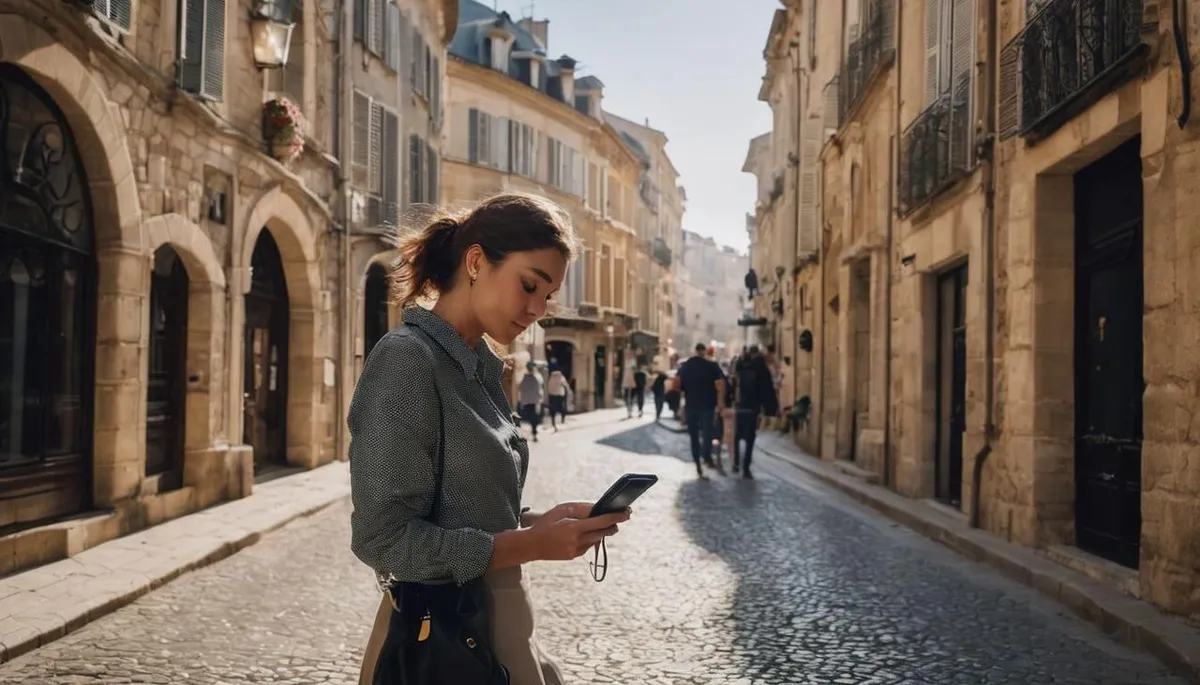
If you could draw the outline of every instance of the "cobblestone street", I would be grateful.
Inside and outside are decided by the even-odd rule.
[[[538,508],[566,499],[595,499],[617,475],[630,471],[658,473],[662,481],[637,504],[634,517],[610,543],[608,580],[598,585],[590,578],[585,561],[535,565],[532,573],[541,613],[541,640],[563,665],[569,683],[685,684],[908,684],[1181,683],[1150,657],[1125,649],[1038,595],[806,480],[797,470],[762,455],[756,461],[756,481],[715,478],[698,483],[686,454],[686,437],[614,412],[573,418],[565,429],[535,444],[526,503]],[[349,505],[343,502],[292,524],[227,560],[184,576],[119,611],[0,667],[0,683],[15,685],[157,683],[353,683],[377,598],[370,575],[348,550]]]

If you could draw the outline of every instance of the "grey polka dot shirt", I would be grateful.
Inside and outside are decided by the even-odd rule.
[[[404,311],[404,324],[384,336],[372,349],[357,385],[348,414],[352,503],[352,548],[357,557],[376,571],[382,582],[453,580],[461,584],[483,576],[491,559],[494,534],[517,528],[521,517],[520,500],[528,466],[528,444],[512,421],[501,380],[503,362],[481,341],[472,350],[449,324],[429,310],[414,306]],[[445,465],[441,506],[436,518],[431,519],[439,430],[439,394],[445,415]]]

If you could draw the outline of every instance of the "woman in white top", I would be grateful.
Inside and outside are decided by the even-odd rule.
[[[561,370],[555,368],[550,374],[546,389],[548,398],[549,412],[553,429],[557,432],[556,414],[564,424],[567,408],[567,396],[570,388],[567,380]]]

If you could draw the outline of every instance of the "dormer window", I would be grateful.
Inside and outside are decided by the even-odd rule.
[[[489,30],[484,42],[484,48],[487,52],[484,59],[490,59],[491,68],[504,73],[508,72],[511,47],[514,39],[513,35],[502,26],[496,25]]]

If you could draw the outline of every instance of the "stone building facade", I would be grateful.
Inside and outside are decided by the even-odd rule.
[[[746,331],[737,325],[742,313],[743,301],[738,285],[749,268],[748,256],[730,247],[717,244],[714,239],[684,230],[683,247],[678,260],[678,278],[681,294],[678,310],[676,336],[680,357],[689,357],[698,343],[717,347],[717,358],[724,361],[738,353],[745,342]]]
[[[1196,139],[1169,3],[1075,0],[994,3],[957,0],[900,3],[873,0],[817,10],[813,2],[787,3],[797,17],[793,42],[813,45],[814,69],[835,68],[823,99],[828,135],[821,152],[821,305],[838,332],[816,337],[823,384],[820,456],[912,498],[934,500],[961,512],[967,522],[1113,584],[1172,613],[1200,617],[1197,539],[1200,534],[1200,492],[1188,456],[1198,449],[1192,432],[1197,382],[1193,330],[1200,320],[1187,274],[1196,270],[1188,217],[1198,211],[1188,187]]]
[[[345,454],[344,409],[355,379],[354,352],[361,343],[357,291],[367,271],[353,189],[354,158],[354,69],[373,72],[355,38],[355,11],[368,6],[386,31],[406,8],[436,58],[456,25],[457,3],[284,1],[264,5],[220,0],[110,0],[105,4],[15,0],[0,7],[0,135],[9,152],[0,233],[0,386],[0,574],[75,554],[98,543],[232,498],[249,496],[256,481],[328,463]],[[412,117],[401,102],[405,133],[438,138],[430,118]],[[268,139],[277,116],[299,124],[291,141]],[[407,181],[395,174],[398,196],[408,192]],[[399,31],[387,45],[400,48]]]
[[[447,111],[441,201],[450,208],[468,207],[491,194],[505,190],[541,193],[555,200],[572,215],[584,246],[556,300],[554,314],[513,344],[516,358],[547,362],[562,369],[573,385],[575,411],[612,405],[625,363],[625,350],[657,346],[659,335],[648,312],[645,271],[639,271],[651,249],[645,216],[649,208],[639,189],[646,175],[649,154],[603,119],[603,84],[594,76],[575,78],[576,61],[567,55],[547,60],[548,20],[516,19],[472,0],[460,2],[459,26],[447,62]],[[524,369],[518,369],[512,382],[517,383]]]

